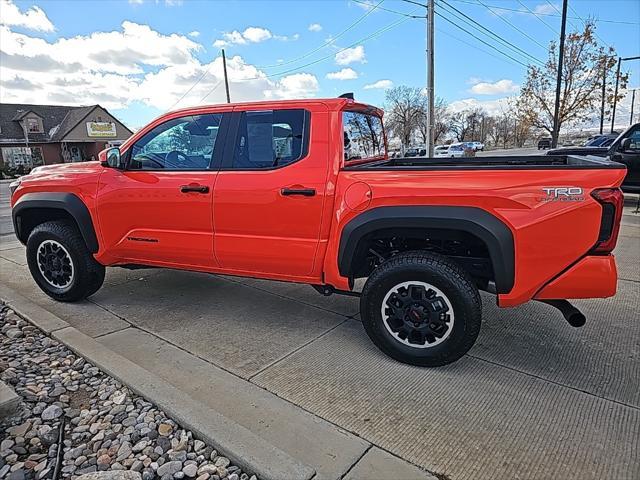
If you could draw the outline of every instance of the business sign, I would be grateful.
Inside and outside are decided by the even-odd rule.
[[[117,136],[115,123],[109,122],[87,122],[86,125],[87,129],[87,133],[89,137],[100,138],[108,138]]]

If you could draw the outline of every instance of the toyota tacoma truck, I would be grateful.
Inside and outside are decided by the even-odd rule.
[[[12,213],[16,235],[26,246],[28,265],[35,282],[48,296],[63,302],[78,301],[95,293],[102,286],[106,267],[159,267],[311,284],[322,294],[340,293],[359,296],[362,321],[369,338],[385,353],[402,362],[422,366],[440,366],[457,360],[473,346],[481,327],[481,290],[495,294],[499,307],[513,307],[535,299],[557,307],[572,326],[581,326],[586,319],[567,299],[613,296],[618,282],[613,253],[618,234],[623,198],[619,187],[625,175],[625,166],[605,159],[570,156],[529,156],[469,158],[389,158],[381,110],[346,98],[228,104],[182,109],[162,116],[140,130],[118,148],[105,149],[96,162],[40,166],[12,185]],[[367,279],[360,293],[353,288],[357,279]]]

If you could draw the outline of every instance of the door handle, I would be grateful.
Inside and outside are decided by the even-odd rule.
[[[283,188],[281,191],[282,196],[286,196],[299,195],[308,197],[315,196],[317,190],[313,189],[307,189],[303,188],[299,189],[289,188]]]
[[[204,185],[190,184],[192,185],[182,185],[179,190],[183,193],[187,193],[192,192],[198,193],[205,194],[209,192],[209,187]]]

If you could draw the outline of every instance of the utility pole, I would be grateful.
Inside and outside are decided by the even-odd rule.
[[[621,64],[623,61],[636,60],[640,59],[640,55],[635,57],[629,57],[625,58],[619,57],[617,70],[616,77],[616,84],[615,88],[613,108],[612,112],[611,129],[611,133],[613,133],[614,129],[615,116],[616,112],[617,101],[619,81],[620,76]]]
[[[555,101],[553,130],[552,139],[552,148],[556,148],[559,135],[559,120],[560,96],[562,79],[562,75],[564,51],[567,12],[568,0],[563,0],[562,18],[560,40],[557,77]]]
[[[603,75],[602,79],[601,98],[600,126],[599,133],[602,134],[603,132],[604,117],[605,103],[606,77],[607,73],[607,69],[608,57],[605,56],[603,59]]]
[[[616,76],[616,80],[614,97],[614,101],[612,113],[611,124],[611,133],[615,132],[614,131],[614,127],[616,111],[618,91],[620,74],[621,65],[622,61],[622,57],[618,57],[618,63]]]
[[[427,157],[433,157],[434,153],[434,124],[435,120],[434,97],[434,18],[435,14],[434,7],[434,0],[428,0],[427,4],[426,27],[426,53],[427,75],[427,94],[428,98],[427,121]]]
[[[629,125],[631,125],[633,124],[634,112],[635,94],[638,89],[634,89],[633,88],[632,93],[631,109],[630,116]]]
[[[222,49],[222,56],[223,64],[224,78],[226,93],[227,103],[231,103],[230,101],[230,97],[228,79],[226,63],[226,58],[224,49]]]

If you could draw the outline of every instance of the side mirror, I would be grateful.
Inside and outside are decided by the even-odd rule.
[[[622,140],[620,147],[620,151],[626,151],[631,150],[632,139],[630,138],[626,138]]]
[[[114,147],[107,150],[105,155],[106,159],[100,163],[106,167],[118,169],[124,169],[124,164],[119,148]]]

